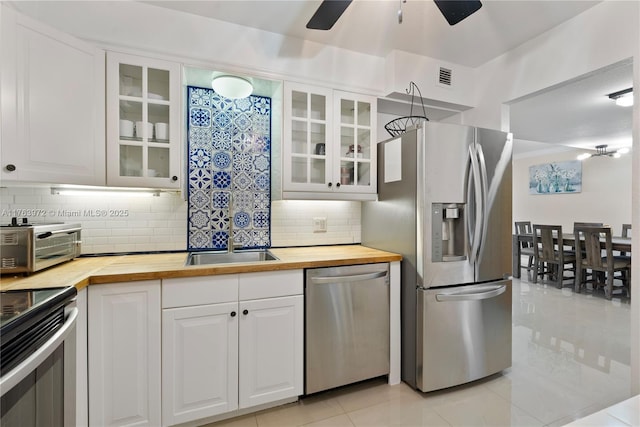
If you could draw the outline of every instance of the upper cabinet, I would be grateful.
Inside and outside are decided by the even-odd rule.
[[[138,56],[108,52],[107,57],[107,184],[114,186],[133,186],[157,188],[181,188],[181,145],[180,126],[181,96],[180,98],[181,64]]]
[[[376,195],[376,97],[286,82],[284,86],[283,184],[283,198],[297,199],[374,200]]]
[[[1,121],[2,127],[0,144],[1,172],[0,176],[3,181],[11,181],[105,185],[105,132],[104,51],[23,15],[6,6],[0,6],[1,22],[0,66],[1,70]]]

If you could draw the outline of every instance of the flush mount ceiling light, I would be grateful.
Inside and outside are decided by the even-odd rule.
[[[577,156],[577,160],[584,160],[591,157],[595,157],[604,156],[617,158],[621,157],[622,154],[626,154],[630,151],[628,147],[621,148],[613,152],[607,151],[607,144],[597,145],[595,154],[589,153],[584,153]]]
[[[633,88],[630,88],[609,94],[608,97],[616,102],[616,105],[621,106],[632,106],[634,101],[633,96]]]
[[[224,97],[232,99],[246,98],[253,92],[253,85],[247,80],[238,76],[228,75],[219,75],[221,76],[214,77],[211,84],[214,91]]]

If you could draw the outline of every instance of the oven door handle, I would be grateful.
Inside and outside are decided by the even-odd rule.
[[[59,347],[64,341],[70,333],[75,332],[74,328],[78,314],[78,307],[73,307],[70,311],[65,322],[59,330],[44,344],[20,364],[0,378],[0,388],[2,396],[18,384],[31,373]]]

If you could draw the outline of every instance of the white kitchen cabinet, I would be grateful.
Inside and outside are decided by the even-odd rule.
[[[107,52],[107,185],[118,186],[179,189],[181,185],[181,111],[181,65],[177,63],[144,57],[113,52]]]
[[[200,419],[235,410],[238,406],[238,329],[237,302],[186,307],[163,310],[163,425],[173,425],[189,421]]]
[[[374,200],[376,191],[376,128],[377,102],[375,97],[294,83],[285,82],[284,89],[283,187],[283,198],[362,200]]]
[[[163,397],[163,425],[167,426],[219,416],[223,417],[237,414],[241,410],[297,397],[303,393],[303,270],[280,271],[204,277],[165,279],[162,286],[163,320]]]
[[[5,182],[9,181],[105,185],[105,54],[102,50],[23,15],[1,4],[1,74],[1,120],[0,157],[2,161],[0,178]]]
[[[143,281],[89,286],[88,305],[89,423],[93,426],[159,426],[161,421],[161,290],[159,280]]]
[[[303,295],[246,301],[240,302],[239,310],[240,316],[239,337],[239,408],[248,408],[302,394],[303,380]]]

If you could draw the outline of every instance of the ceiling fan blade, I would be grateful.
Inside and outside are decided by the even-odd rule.
[[[447,21],[452,26],[469,16],[481,8],[482,5],[480,1],[476,0],[434,0],[434,1]]]
[[[352,1],[353,0],[323,0],[318,8],[305,27],[309,29],[326,30],[330,30]]]

